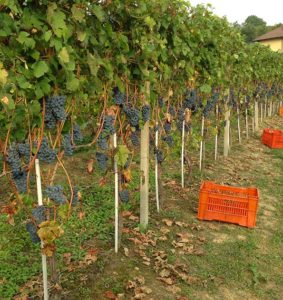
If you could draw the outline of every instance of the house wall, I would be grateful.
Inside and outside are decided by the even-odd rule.
[[[274,51],[276,51],[283,52],[283,38],[279,38],[281,39],[275,39],[271,40],[259,41],[264,45],[268,46]]]

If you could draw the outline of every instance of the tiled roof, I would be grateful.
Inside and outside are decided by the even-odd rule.
[[[260,36],[255,39],[255,41],[261,41],[266,40],[279,38],[283,38],[283,26],[282,26],[275,28],[275,29]]]

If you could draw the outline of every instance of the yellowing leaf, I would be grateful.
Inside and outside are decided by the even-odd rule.
[[[3,69],[0,69],[0,82],[2,85],[6,84],[7,80],[8,74],[7,70]]]
[[[68,63],[70,60],[69,54],[66,47],[63,47],[59,53],[58,56],[60,60],[64,63]]]

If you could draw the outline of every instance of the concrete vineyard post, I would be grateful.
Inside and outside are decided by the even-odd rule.
[[[160,210],[159,195],[159,183],[158,176],[159,178],[158,168],[158,164],[157,153],[155,156],[155,186],[156,200],[157,212],[161,211]],[[155,146],[157,150],[158,148],[158,122],[156,122],[156,126],[155,139]]]
[[[230,110],[227,103],[226,102],[224,107],[225,111],[225,119],[224,136],[224,149],[223,153],[224,157],[228,157],[230,144],[229,138],[230,134]]]
[[[241,145],[241,135],[240,120],[240,113],[238,105],[237,107],[237,119],[238,133],[238,140]]]
[[[181,150],[181,185],[183,189],[184,187],[184,152],[185,136],[185,120],[183,120],[182,127],[182,133]]]
[[[114,160],[114,172],[115,190],[115,253],[118,253],[119,243],[119,189],[118,166],[116,158]],[[117,136],[115,132],[113,135],[113,146],[115,150],[117,147]]]
[[[141,131],[141,138],[140,157],[141,161],[140,162],[140,169],[141,173],[140,178],[140,222],[142,229],[146,229],[148,225],[149,203],[149,121],[146,121]],[[148,102],[150,99],[150,82],[146,82],[146,96]]]
[[[256,132],[259,131],[259,110],[258,101],[255,101],[255,106],[254,110],[255,108],[254,114],[255,112],[255,130]]]

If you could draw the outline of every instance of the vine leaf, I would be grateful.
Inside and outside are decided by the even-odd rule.
[[[36,62],[33,66],[33,73],[36,78],[42,77],[44,74],[48,72],[49,68],[46,62],[42,61],[38,61],[40,62]]]
[[[119,145],[118,148],[117,153],[116,151],[115,157],[117,161],[118,166],[123,167],[126,163],[128,159],[128,157],[130,153],[129,149],[125,146],[127,145]]]
[[[70,60],[69,54],[66,47],[63,47],[59,53],[58,56],[60,60],[64,63],[68,63]]]

